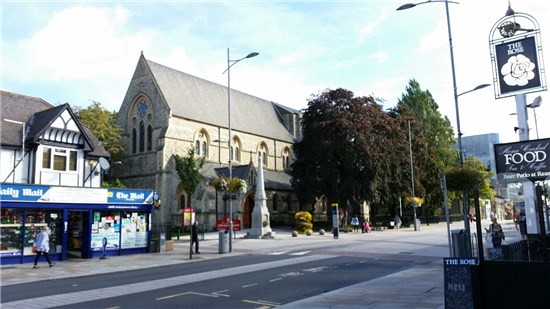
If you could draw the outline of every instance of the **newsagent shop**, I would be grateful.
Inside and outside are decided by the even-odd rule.
[[[34,261],[33,244],[38,233],[47,225],[50,229],[50,257],[58,261],[73,258],[87,259],[108,256],[147,253],[151,246],[151,219],[154,199],[159,196],[154,192],[146,190],[71,187],[62,187],[42,185],[12,184],[0,184],[1,201],[0,218],[0,256],[2,264],[11,264],[30,263]]]

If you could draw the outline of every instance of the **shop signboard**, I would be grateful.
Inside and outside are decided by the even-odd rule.
[[[498,144],[494,146],[495,152],[497,176],[500,182],[519,182],[527,179],[533,181],[546,179],[550,177],[550,139],[541,139],[537,140],[533,140],[502,144]]]
[[[135,205],[140,204],[151,204],[153,201],[153,191],[124,189],[89,188],[77,187],[64,187],[37,185],[2,183],[0,187],[0,201],[30,202],[59,203],[92,204],[131,204]]]

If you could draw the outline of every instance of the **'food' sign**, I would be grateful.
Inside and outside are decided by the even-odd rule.
[[[550,139],[544,139],[540,140],[524,141],[521,142],[495,145],[496,166],[499,179],[508,182],[514,182],[526,179],[534,181],[550,178]]]

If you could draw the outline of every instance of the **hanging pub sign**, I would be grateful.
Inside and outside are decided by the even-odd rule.
[[[546,179],[550,178],[550,139],[534,140],[503,144],[496,144],[494,147],[496,159],[496,168],[498,180],[504,182],[519,182],[527,179],[533,181]]]
[[[537,22],[532,16],[522,13],[515,13],[500,19],[493,27],[490,34],[490,45],[495,94],[496,99],[519,94],[546,90],[547,86],[544,72],[545,72],[542,54],[542,47],[540,35],[540,30]]]

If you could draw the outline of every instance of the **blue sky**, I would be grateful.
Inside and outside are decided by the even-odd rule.
[[[41,98],[54,104],[67,102],[74,106],[86,106],[97,100],[108,110],[118,110],[126,91],[141,52],[150,60],[223,85],[227,85],[227,76],[222,74],[227,65],[227,48],[231,48],[231,59],[238,59],[251,52],[259,52],[259,56],[239,62],[231,71],[232,88],[297,109],[306,108],[309,97],[326,89],[345,88],[359,95],[373,95],[384,99],[386,108],[394,107],[411,78],[417,79],[423,89],[431,92],[439,106],[442,114],[447,115],[455,127],[456,116],[453,96],[448,38],[444,3],[429,3],[401,12],[394,9],[408,1],[211,1],[1,1],[1,89]],[[467,0],[449,6],[453,39],[458,93],[464,92],[480,84],[493,82],[488,42],[490,29],[506,13],[508,0],[475,1]],[[464,136],[487,133],[500,133],[501,142],[513,142],[519,140],[513,129],[516,124],[514,97],[496,100],[492,87],[459,97],[461,128]],[[549,2],[540,0],[511,0],[514,11],[530,14],[540,23],[543,51],[550,60]],[[544,103],[536,111],[540,139],[550,137],[550,99],[546,91],[526,95],[529,103],[540,94]],[[531,138],[536,138],[533,110],[529,110]]]

